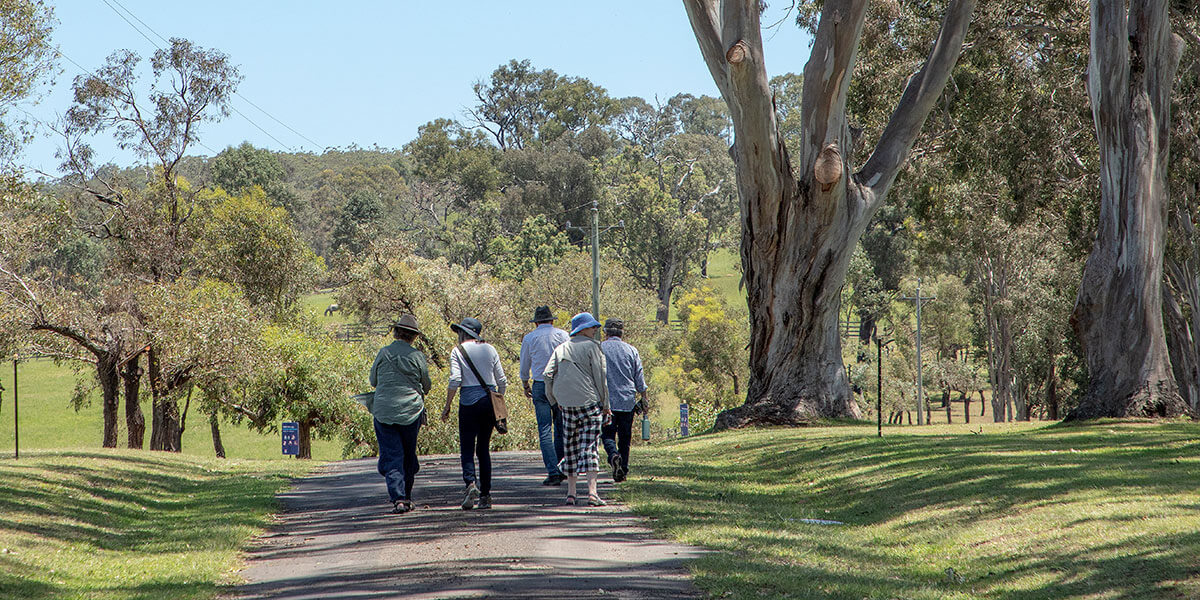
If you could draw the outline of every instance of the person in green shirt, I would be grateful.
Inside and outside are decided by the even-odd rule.
[[[416,446],[419,429],[425,421],[424,396],[430,391],[431,383],[425,355],[411,345],[421,333],[414,315],[404,314],[391,326],[395,341],[379,350],[370,372],[370,383],[375,389],[374,395],[367,398],[366,406],[372,415],[379,448],[378,471],[384,478],[394,513],[404,513],[413,509],[412,489],[419,466]]]

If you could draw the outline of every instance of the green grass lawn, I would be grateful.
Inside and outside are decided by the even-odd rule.
[[[98,449],[102,442],[102,418],[98,392],[92,394],[90,403],[77,412],[69,406],[76,378],[70,366],[56,364],[49,360],[34,360],[20,363],[18,373],[20,384],[19,410],[20,444],[22,452],[39,449]],[[224,422],[221,427],[223,444],[229,458],[259,459],[282,458],[280,438],[278,432],[261,434],[241,425]],[[0,412],[0,456],[12,456],[14,448],[13,372],[11,362],[0,363],[0,383],[5,389]],[[193,410],[188,414],[183,440],[183,453],[200,456],[214,456],[212,438],[207,416]],[[325,460],[341,458],[341,441],[313,440],[314,459]],[[119,414],[119,446],[126,446],[123,404]],[[150,405],[144,401],[142,407],[147,423],[147,445],[149,435]]]
[[[19,459],[0,459],[0,598],[31,600],[70,598],[109,600],[210,599],[217,595],[239,564],[239,553],[249,538],[261,531],[275,507],[274,494],[313,466],[313,462],[224,460],[124,450],[94,451],[34,452]]]
[[[1179,422],[1163,424],[1114,422],[1075,427],[1028,424],[981,424],[894,429],[877,439],[872,428],[855,425],[788,430],[774,429],[706,435],[634,451],[635,473],[622,493],[637,512],[650,517],[659,533],[714,551],[691,566],[700,587],[717,598],[924,599],[1137,599],[1200,598],[1200,501],[1195,490],[1200,477],[1200,424]],[[814,524],[803,519],[839,520],[843,525]]]

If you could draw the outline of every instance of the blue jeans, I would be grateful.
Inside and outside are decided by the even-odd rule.
[[[384,477],[390,500],[394,502],[398,500],[410,500],[415,477],[419,469],[417,450],[417,436],[423,420],[423,416],[409,425],[386,424],[374,419],[374,426],[379,447],[378,471]]]
[[[562,475],[558,467],[559,460],[565,456],[564,429],[564,422],[562,413],[559,407],[550,405],[545,393],[545,382],[535,380],[532,384],[532,398],[538,429],[539,443],[544,465],[549,476]]]

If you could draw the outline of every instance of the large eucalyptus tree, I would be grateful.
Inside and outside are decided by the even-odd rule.
[[[751,320],[750,375],[746,404],[718,416],[717,428],[762,424],[797,424],[821,417],[859,416],[842,363],[837,323],[839,298],[854,248],[873,214],[879,209],[959,56],[975,0],[952,0],[923,67],[909,78],[904,94],[870,156],[862,163],[854,160],[851,128],[846,118],[846,102],[868,0],[825,0],[808,62],[804,70],[800,120],[802,124],[798,156],[790,156],[782,138],[764,63],[759,0],[683,0],[703,57],[732,115],[735,141],[732,152],[735,161],[743,230],[741,252]]]
[[[1086,264],[1072,317],[1090,373],[1087,394],[1067,419],[1142,416],[1178,416],[1189,409],[1180,395],[1171,366],[1164,334],[1162,283],[1167,210],[1171,93],[1183,43],[1171,30],[1168,1],[1159,0],[1091,0],[1091,53],[1088,84],[1100,153],[1100,214],[1095,243]]]

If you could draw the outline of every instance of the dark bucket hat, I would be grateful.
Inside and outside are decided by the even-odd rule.
[[[460,323],[450,325],[451,329],[457,333],[463,333],[476,340],[482,340],[481,333],[483,325],[480,321],[474,318],[468,317],[463,319]]]
[[[396,329],[411,331],[419,334],[423,333],[420,330],[415,316],[411,314],[405,313],[399,316],[399,318],[394,321],[391,326]]]
[[[530,322],[537,323],[548,322],[552,322],[556,319],[548,306],[537,306],[534,312],[534,315]]]
[[[606,334],[612,336],[620,336],[623,332],[623,320],[619,319],[607,319],[604,324],[603,329]]]

